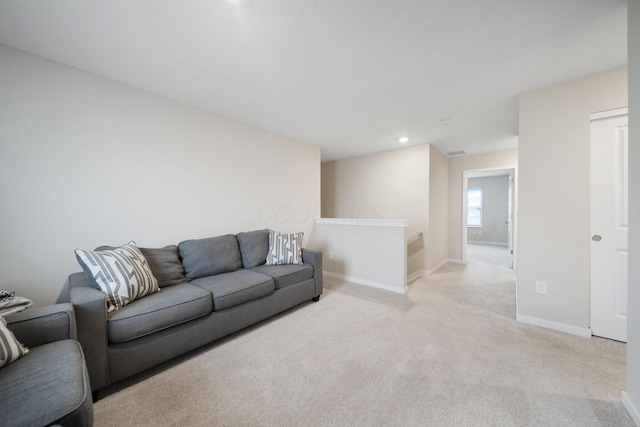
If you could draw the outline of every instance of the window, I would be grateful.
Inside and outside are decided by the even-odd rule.
[[[482,187],[469,187],[467,193],[467,227],[482,227]]]

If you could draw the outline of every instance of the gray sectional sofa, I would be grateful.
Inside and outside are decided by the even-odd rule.
[[[81,346],[76,340],[76,328],[73,307],[67,303],[32,309],[6,316],[7,325],[18,341],[27,346],[29,352],[9,365],[0,369],[0,425],[5,427],[16,426],[42,426],[46,425],[79,426],[92,426],[94,421],[91,388]]]
[[[260,230],[251,232],[185,241],[162,249],[141,249],[161,287],[161,291],[134,301],[115,311],[108,312],[104,294],[89,279],[84,273],[75,273],[69,276],[69,297],[75,308],[79,341],[85,353],[92,389],[97,390],[182,354],[242,329],[306,301],[319,299],[323,289],[321,252],[302,249],[303,264],[264,266],[269,246],[269,230]]]

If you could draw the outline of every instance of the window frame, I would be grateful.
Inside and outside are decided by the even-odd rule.
[[[483,211],[484,193],[483,186],[474,186],[472,187],[468,187],[466,197],[467,205],[466,220],[466,224],[468,228],[483,228]],[[471,205],[469,195],[473,191],[479,192],[479,206]],[[470,223],[470,213],[471,209],[477,210],[479,219],[478,223]]]

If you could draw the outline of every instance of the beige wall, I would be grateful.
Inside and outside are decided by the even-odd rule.
[[[410,147],[351,158],[322,163],[322,215],[326,218],[395,219],[408,219],[407,234],[419,230],[427,231],[429,222],[429,191],[430,145],[417,145]],[[426,268],[427,262],[424,240],[408,249],[407,269],[409,274]]]
[[[376,220],[372,221],[361,221],[350,219],[342,223],[328,223],[320,219],[316,224],[309,244],[323,252],[323,269],[326,275],[357,283],[380,288],[399,293],[406,293],[407,279],[405,255],[407,249],[404,224],[396,224],[391,221]]]
[[[284,231],[303,231],[309,235],[320,203],[320,153],[318,148],[251,127],[83,72],[5,47],[0,46],[0,91],[2,99],[0,118],[0,269],[0,288],[12,290],[43,305],[55,302],[68,274],[80,270],[73,253],[74,248],[92,248],[104,244],[118,245],[134,239],[141,246],[158,246],[177,243],[182,240],[269,227]]]
[[[519,153],[518,278],[517,284],[518,315],[557,323],[577,328],[589,328],[589,282],[590,218],[589,189],[590,113],[627,106],[627,69],[621,68],[520,95],[519,136]],[[535,294],[536,280],[547,281],[547,295]]]
[[[448,244],[449,210],[448,202],[449,194],[449,159],[434,147],[430,146],[430,152],[429,185],[430,189],[429,194],[429,227],[427,231],[428,241],[427,249],[428,253],[426,268],[430,273],[448,259]]]
[[[629,236],[629,272],[628,323],[627,366],[627,395],[623,397],[623,401],[633,414],[635,422],[640,425],[640,311],[636,308],[640,306],[640,139],[640,0],[630,0],[628,7],[628,14],[629,90],[629,110],[630,130],[629,161],[631,166],[629,170],[630,189],[629,194],[630,199],[629,212],[630,221]]]
[[[496,169],[503,169],[512,168],[518,165],[518,150],[508,150],[497,152],[449,158],[449,228],[448,232],[449,240],[449,258],[453,260],[462,260],[463,254],[462,242],[463,218],[462,212],[463,206],[463,173],[467,170]]]

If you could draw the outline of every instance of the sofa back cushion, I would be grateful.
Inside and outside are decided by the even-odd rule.
[[[179,243],[178,247],[187,278],[192,279],[209,276],[222,273],[234,271],[242,268],[242,261],[238,243],[235,236],[230,234],[211,238],[189,240]]]
[[[145,256],[154,275],[158,281],[160,287],[170,286],[187,282],[184,268],[180,260],[178,248],[176,245],[170,245],[163,248],[140,248],[141,252]]]
[[[268,228],[263,230],[259,230],[240,233],[236,235],[241,253],[243,266],[246,269],[250,269],[265,264],[268,250],[269,250],[269,232]]]

